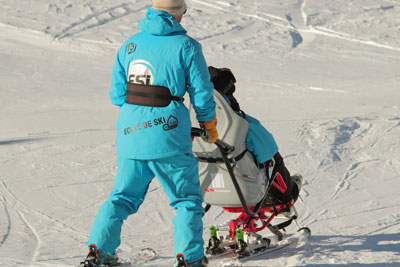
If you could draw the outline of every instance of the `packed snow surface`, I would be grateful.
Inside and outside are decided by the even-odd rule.
[[[273,134],[290,171],[302,174],[305,178],[304,186],[296,206],[299,213],[298,225],[312,228],[311,241],[247,261],[243,266],[400,266],[400,3],[395,0],[273,0],[269,1],[243,0],[186,0],[189,8],[182,22],[189,34],[201,42],[207,63],[214,66],[231,68],[237,79],[237,96],[242,109],[262,122]],[[0,0],[0,251],[0,266],[77,266],[86,255],[89,230],[99,207],[111,191],[116,170],[115,125],[119,109],[111,105],[108,95],[111,70],[117,50],[126,39],[138,31],[136,26],[150,4],[150,0],[48,0]],[[138,213],[128,219],[124,225],[119,255],[128,259],[138,248],[154,247],[160,256],[152,265],[173,264],[172,220],[175,213],[168,205],[168,200],[156,178],[151,185],[145,202]],[[204,237],[210,224],[223,224],[236,216],[214,207],[204,217]],[[298,227],[294,224],[287,229],[288,233],[296,231]]]

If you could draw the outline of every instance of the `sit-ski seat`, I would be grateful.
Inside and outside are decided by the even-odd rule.
[[[267,178],[263,169],[260,169],[256,166],[253,155],[247,150],[246,137],[249,123],[234,111],[226,100],[218,91],[214,90],[214,99],[216,103],[217,128],[220,140],[235,148],[229,156],[235,177],[243,195],[244,199],[248,206],[253,206],[262,200],[266,192]],[[199,161],[199,173],[201,185],[201,191],[204,198],[204,202],[211,205],[225,207],[241,207],[242,203],[238,195],[227,168],[222,159],[220,149],[214,144],[209,144],[205,142],[200,138],[195,138],[193,142],[193,152],[195,156]],[[191,105],[190,108],[192,127],[198,127],[194,109]]]
[[[202,195],[207,206],[220,206],[226,211],[232,213],[240,213],[237,219],[230,221],[229,226],[229,236],[233,240],[238,228],[255,233],[267,228],[280,240],[284,237],[281,231],[297,218],[297,213],[294,207],[295,197],[286,203],[266,203],[270,196],[269,192],[271,185],[281,189],[286,186],[282,177],[278,172],[270,182],[268,177],[272,176],[274,164],[268,166],[268,172],[263,168],[258,168],[252,154],[247,150],[246,139],[248,128],[248,122],[235,112],[224,97],[218,91],[214,90],[214,99],[216,103],[217,127],[219,139],[215,144],[208,144],[200,138],[193,138],[193,152],[199,163],[199,173]],[[199,136],[197,121],[193,106],[189,106],[192,124],[192,136]],[[285,216],[288,220],[273,226],[271,222],[280,212],[286,212]],[[262,222],[260,226],[257,222]]]

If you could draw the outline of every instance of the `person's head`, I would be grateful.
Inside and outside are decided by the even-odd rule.
[[[186,11],[187,7],[185,1],[186,0],[152,0],[152,8],[165,11],[169,13],[173,18],[179,22],[181,21],[183,15]]]

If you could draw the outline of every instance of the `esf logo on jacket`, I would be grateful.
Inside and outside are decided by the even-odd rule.
[[[133,43],[129,43],[127,49],[128,55],[134,53],[136,50],[137,45]]]
[[[141,84],[148,85],[152,85],[155,73],[155,70],[153,66],[148,62],[144,60],[135,60],[130,63],[128,70],[128,82],[131,83]]]
[[[168,131],[174,129],[178,126],[178,120],[175,116],[171,115],[170,115],[168,119],[166,121],[165,117],[162,117],[147,121],[138,123],[134,125],[132,125],[126,128],[124,128],[124,135],[128,135],[138,131],[145,130],[145,129],[160,126],[162,125],[162,127],[164,131]]]

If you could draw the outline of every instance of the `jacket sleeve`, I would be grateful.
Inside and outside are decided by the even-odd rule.
[[[191,39],[190,42],[187,42],[185,47],[186,71],[186,82],[191,103],[193,106],[196,113],[196,117],[198,121],[203,122],[212,120],[215,114],[215,106],[216,106],[213,95],[213,84],[212,84],[207,66],[202,50],[201,45],[195,40]]]
[[[109,94],[113,105],[121,106],[125,103],[126,89],[126,81],[127,83],[126,71],[124,65],[126,50],[126,45],[122,46],[118,52],[114,65],[112,72],[111,83],[111,89]]]

